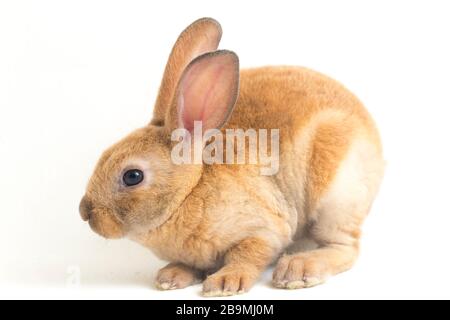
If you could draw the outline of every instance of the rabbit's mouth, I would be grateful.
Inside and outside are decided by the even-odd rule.
[[[123,224],[117,220],[109,209],[102,207],[97,207],[93,206],[91,201],[85,196],[84,196],[80,203],[80,214],[83,220],[88,222],[92,230],[101,236],[108,239],[116,239],[124,237]]]
[[[94,214],[89,221],[89,224],[92,230],[100,235],[105,238],[110,239],[115,239],[122,238],[124,235],[123,229],[121,225],[113,216],[109,214],[105,214],[101,213],[102,214]]]

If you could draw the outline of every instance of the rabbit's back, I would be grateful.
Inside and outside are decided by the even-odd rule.
[[[226,128],[280,129],[280,169],[275,178],[288,201],[295,206],[299,214],[297,218],[300,225],[308,219],[308,213],[312,212],[320,198],[330,186],[338,171],[341,164],[355,143],[363,141],[364,148],[375,154],[378,162],[382,161],[381,143],[375,123],[361,102],[348,90],[338,82],[317,72],[302,67],[264,67],[241,71],[239,98],[234,111]]]
[[[280,67],[264,67],[241,70],[239,97],[234,111],[226,127],[231,128],[279,128],[286,132],[293,133],[308,123],[311,117],[319,112],[331,109],[357,117],[369,129],[376,130],[369,114],[358,99],[347,89],[336,81],[315,71],[301,67],[278,66]]]

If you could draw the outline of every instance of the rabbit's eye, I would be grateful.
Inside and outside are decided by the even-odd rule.
[[[133,169],[126,171],[123,176],[123,182],[128,186],[133,186],[138,184],[142,182],[144,178],[144,173],[140,170],[136,169]]]

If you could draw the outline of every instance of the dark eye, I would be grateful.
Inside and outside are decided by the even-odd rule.
[[[133,186],[138,184],[142,182],[144,178],[144,173],[140,170],[136,169],[133,169],[126,171],[123,176],[123,182],[128,186]]]

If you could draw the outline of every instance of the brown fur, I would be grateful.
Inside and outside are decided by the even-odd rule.
[[[157,276],[158,286],[163,289],[181,288],[197,282],[202,272],[214,272],[204,280],[203,289],[205,295],[228,295],[247,291],[265,268],[295,242],[308,238],[317,243],[318,248],[308,252],[298,252],[280,257],[274,272],[274,285],[283,288],[307,287],[323,282],[327,276],[347,270],[356,259],[361,224],[371,205],[382,177],[383,165],[380,140],[373,121],[360,102],[342,86],[330,78],[305,68],[293,67],[267,67],[240,71],[240,91],[234,110],[224,128],[280,128],[280,171],[274,176],[260,176],[257,165],[174,165],[170,159],[171,144],[167,128],[178,115],[174,79],[181,77],[181,71],[188,63],[183,60],[182,52],[191,52],[185,57],[193,60],[191,46],[203,33],[219,35],[220,30],[216,22],[204,18],[188,28],[181,36],[190,41],[179,40],[174,48],[164,76],[152,124],[136,131],[106,151],[100,160],[90,182],[80,208],[83,218],[90,219],[92,228],[105,237],[115,237],[125,235],[151,249],[161,258],[173,262]],[[123,172],[130,165],[152,168],[152,183],[144,181],[143,185],[126,189],[118,185]],[[227,116],[223,110],[223,120]]]

